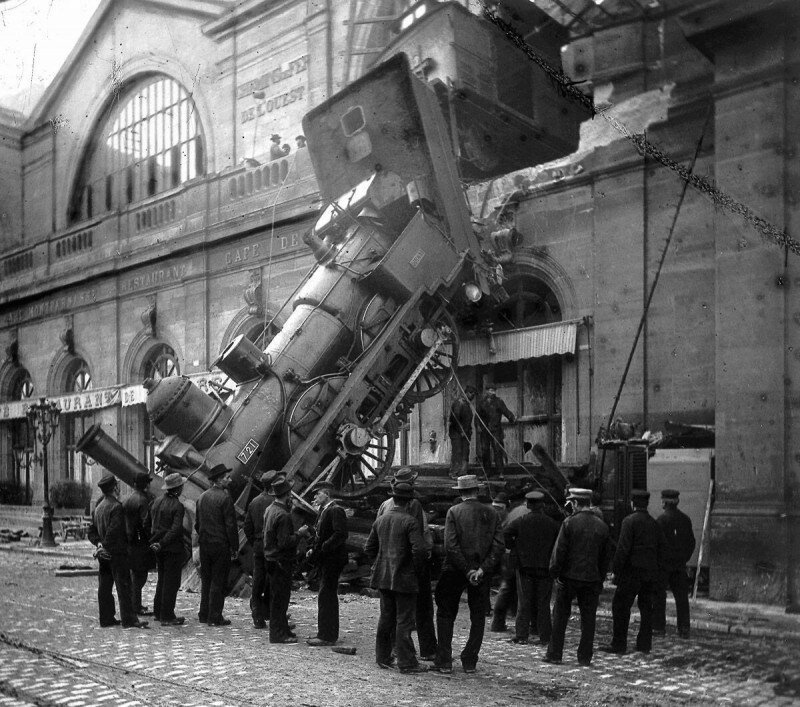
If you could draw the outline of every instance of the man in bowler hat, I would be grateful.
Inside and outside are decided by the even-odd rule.
[[[290,630],[287,614],[291,592],[291,582],[298,539],[291,517],[291,484],[282,476],[272,483],[272,493],[275,498],[274,502],[266,509],[263,524],[263,537],[265,564],[269,585],[269,643],[297,644],[296,635]]]
[[[339,634],[339,613],[338,590],[339,576],[346,565],[348,560],[346,544],[348,536],[347,517],[344,509],[333,500],[334,485],[329,482],[320,482],[315,487],[314,504],[318,510],[312,546],[308,551],[308,560],[320,568],[320,584],[318,592],[318,627],[316,636],[310,637],[306,642],[312,646],[332,646],[337,642]]]
[[[688,516],[678,509],[679,490],[667,489],[661,492],[663,512],[656,520],[665,535],[666,549],[664,564],[664,573],[658,588],[654,607],[653,628],[654,633],[663,635],[665,631],[666,617],[666,593],[668,587],[673,595],[676,607],[678,636],[682,638],[688,638],[690,634],[689,583],[686,566],[693,554],[696,543],[691,520]]]
[[[611,643],[599,649],[611,653],[624,654],[627,649],[627,637],[633,600],[638,598],[638,606],[640,613],[640,623],[636,641],[636,651],[649,653],[652,645],[652,630],[653,606],[664,563],[666,546],[663,530],[647,511],[650,494],[644,490],[635,489],[630,493],[633,512],[622,521],[618,542],[612,565],[617,584],[612,603],[613,635]]]
[[[468,640],[460,656],[464,672],[474,674],[483,638],[486,610],[490,588],[488,578],[498,565],[504,550],[502,527],[494,509],[478,500],[479,483],[475,475],[465,475],[458,478],[457,485],[453,489],[459,492],[462,502],[450,508],[446,515],[444,535],[445,557],[442,571],[435,593],[438,643],[436,659],[432,669],[445,674],[452,673],[452,647],[453,627],[458,611],[461,596],[466,588],[470,617],[470,628]]]
[[[185,509],[179,498],[183,489],[185,479],[178,473],[171,473],[164,480],[164,495],[157,499],[153,505],[150,547],[156,558],[158,573],[153,609],[155,619],[161,622],[161,626],[178,626],[184,624],[185,618],[175,616],[176,597],[180,584],[182,567],[187,558],[183,538]]]
[[[132,596],[127,536],[123,508],[116,496],[118,492],[118,483],[116,477],[106,470],[98,483],[103,495],[96,505],[92,515],[92,523],[89,529],[89,539],[96,547],[95,556],[99,562],[98,589],[99,621],[102,628],[122,624],[123,628],[148,628],[148,622],[138,620],[132,602]],[[112,590],[115,586],[120,607],[120,621],[115,618],[116,608]]]
[[[226,487],[226,479],[231,470],[223,464],[218,464],[207,471],[207,478],[213,483],[199,498],[196,505],[195,531],[197,531],[200,557],[201,594],[198,618],[200,622],[215,626],[229,626],[231,621],[223,616],[223,612],[228,576],[232,561],[238,557],[238,531],[233,501]]]
[[[383,668],[391,667],[393,662],[392,653],[393,647],[400,672],[410,674],[426,672],[426,667],[418,662],[411,637],[411,632],[414,626],[418,585],[417,572],[426,559],[426,551],[418,524],[405,508],[413,498],[413,489],[409,483],[397,483],[392,488],[393,508],[377,517],[364,548],[368,558],[374,561],[371,579],[371,587],[380,591],[380,615],[376,636],[376,663]]]
[[[272,469],[263,473],[260,478],[261,491],[247,506],[243,527],[246,538],[252,547],[253,557],[252,591],[250,601],[251,614],[254,627],[258,629],[266,629],[269,616],[269,590],[264,557],[263,534],[264,517],[266,510],[272,503],[274,499],[270,492],[271,484],[276,480],[278,473]]]

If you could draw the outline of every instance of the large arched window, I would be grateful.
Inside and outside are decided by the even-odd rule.
[[[94,422],[94,414],[90,412],[82,412],[78,409],[66,411],[62,416],[63,437],[64,445],[64,457],[66,462],[65,477],[72,480],[86,482],[89,477],[87,466],[87,457],[76,450],[76,444]],[[91,373],[88,364],[82,358],[76,357],[70,363],[66,370],[64,381],[64,392],[78,394],[91,390],[93,386]]]
[[[176,80],[157,74],[136,83],[123,93],[119,101],[115,100],[100,123],[93,142],[86,154],[71,198],[69,219],[72,223],[118,209],[177,186],[205,173],[205,153],[202,131],[196,108],[190,95]]]

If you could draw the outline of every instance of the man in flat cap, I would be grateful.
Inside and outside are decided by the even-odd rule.
[[[534,490],[525,495],[530,512],[518,518],[505,527],[504,534],[506,545],[515,557],[518,604],[513,642],[524,644],[528,642],[532,614],[535,612],[540,643],[545,644],[549,643],[552,630],[550,607],[552,580],[549,573],[550,558],[560,527],[558,523],[544,513],[544,493]]]
[[[134,491],[124,500],[123,505],[129,549],[133,609],[137,614],[144,615],[150,613],[142,603],[142,590],[147,580],[148,572],[152,567],[152,554],[149,548],[149,540],[151,525],[151,507],[152,499],[147,492],[151,478],[146,472],[138,472],[134,480]]]
[[[419,585],[417,572],[425,561],[427,553],[418,524],[406,508],[409,502],[413,500],[413,487],[407,483],[398,483],[393,486],[392,497],[395,503],[392,509],[378,516],[372,527],[364,549],[368,558],[374,562],[371,578],[371,587],[380,591],[380,618],[378,623],[376,639],[376,663],[383,668],[391,667],[393,662],[392,653],[393,648],[400,672],[410,674],[425,672],[427,668],[418,662],[411,637],[415,619],[416,596]]]
[[[652,646],[652,630],[653,606],[665,558],[666,544],[662,529],[647,511],[650,494],[646,490],[634,489],[631,493],[631,504],[633,512],[622,521],[617,548],[612,565],[617,585],[612,603],[613,635],[611,643],[600,648],[606,652],[624,654],[627,649],[627,637],[633,600],[638,598],[638,606],[640,613],[640,624],[636,642],[636,651],[649,653]]]
[[[464,396],[457,395],[450,407],[448,422],[448,433],[451,443],[451,454],[450,477],[456,480],[459,475],[467,474],[473,426],[472,400],[475,398],[476,390],[473,386],[469,385],[464,390]]]
[[[318,511],[313,542],[308,555],[309,560],[320,568],[320,584],[318,592],[318,627],[316,636],[310,637],[306,642],[312,646],[332,646],[338,641],[339,631],[339,613],[338,590],[339,576],[347,563],[348,557],[345,543],[348,537],[347,517],[344,509],[335,503],[333,497],[334,487],[332,483],[322,481],[315,486],[314,504]]]
[[[266,629],[269,616],[269,590],[264,557],[263,530],[264,517],[266,510],[272,503],[274,499],[270,492],[271,485],[278,476],[278,471],[270,470],[263,473],[260,478],[261,492],[251,500],[247,507],[243,527],[246,538],[252,547],[253,559],[252,590],[250,600],[250,609],[254,627],[258,629]]]
[[[291,516],[291,486],[284,476],[279,476],[272,484],[271,490],[275,500],[265,511],[263,526],[264,555],[269,587],[269,643],[296,644],[297,640],[296,635],[290,630],[287,614],[291,592],[291,583],[298,538]]]
[[[495,476],[500,480],[504,479],[504,467],[505,453],[503,445],[504,435],[501,417],[505,417],[513,424],[516,420],[515,416],[508,408],[502,399],[496,395],[496,389],[495,385],[489,385],[478,401],[476,408],[479,419],[477,423],[479,454],[486,474]]]
[[[544,661],[550,663],[561,663],[565,636],[573,599],[577,598],[581,621],[581,634],[577,655],[579,665],[588,666],[592,659],[598,601],[612,554],[612,545],[608,526],[591,511],[592,492],[588,489],[572,488],[567,497],[575,512],[562,523],[551,555],[549,567],[550,574],[555,580],[555,596],[552,621],[552,632]]]
[[[123,628],[148,628],[147,622],[139,621],[132,605],[132,596],[127,537],[123,507],[117,498],[118,484],[116,477],[106,470],[98,483],[103,495],[96,505],[92,515],[92,523],[89,529],[89,539],[97,548],[95,554],[99,564],[98,587],[99,622],[102,628],[122,624]],[[112,590],[115,586],[120,607],[120,621],[115,618],[116,608]]]
[[[162,626],[178,626],[184,624],[185,618],[175,616],[175,608],[177,593],[180,586],[182,567],[187,558],[184,542],[184,507],[179,499],[184,485],[184,478],[178,473],[170,473],[164,480],[164,494],[153,503],[150,548],[156,557],[158,576],[154,600],[153,612],[156,620],[160,621]]]
[[[664,635],[666,620],[666,589],[670,589],[673,595],[676,607],[678,636],[682,638],[688,638],[690,634],[689,583],[686,566],[693,554],[696,543],[691,521],[689,517],[678,509],[679,490],[667,489],[661,492],[663,512],[656,520],[664,533],[666,544],[666,550],[664,564],[664,574],[661,579],[654,607],[653,632],[659,635]]]
[[[200,556],[201,593],[198,617],[201,623],[207,623],[213,626],[226,626],[232,622],[223,616],[223,611],[229,573],[232,561],[238,557],[238,531],[233,500],[227,490],[227,480],[231,470],[223,464],[217,464],[206,473],[207,477],[213,484],[199,498],[196,505],[195,531],[197,531]]]
[[[462,594],[466,588],[470,617],[470,628],[468,640],[460,655],[463,671],[474,674],[483,638],[489,590],[489,577],[499,563],[504,549],[503,532],[497,515],[491,506],[481,503],[478,498],[479,483],[476,475],[465,475],[458,478],[457,485],[453,489],[458,491],[463,501],[448,510],[445,521],[444,540],[445,557],[441,574],[435,592],[438,643],[436,660],[432,669],[445,674],[452,673],[452,646],[453,628]]]
[[[408,484],[412,489],[412,498],[403,506],[403,510],[414,518],[421,533],[426,554],[424,562],[420,563],[417,568],[418,590],[416,596],[416,610],[415,619],[420,659],[432,661],[436,658],[437,642],[434,621],[433,601],[431,589],[431,557],[433,545],[433,536],[428,524],[427,516],[421,503],[414,492],[414,483],[418,476],[417,472],[406,466],[398,468],[389,482],[393,490],[400,483]],[[397,507],[396,499],[390,493],[390,497],[381,504],[376,517],[379,517]]]

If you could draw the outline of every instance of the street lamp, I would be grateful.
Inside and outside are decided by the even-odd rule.
[[[53,533],[53,509],[50,504],[47,447],[53,432],[58,425],[60,409],[54,402],[48,400],[44,397],[40,397],[38,403],[30,404],[27,411],[28,424],[33,431],[34,438],[38,435],[38,439],[42,446],[42,464],[44,499],[41,542],[42,547],[55,547],[56,545]]]

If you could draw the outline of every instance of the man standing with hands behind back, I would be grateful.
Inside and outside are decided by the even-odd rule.
[[[348,558],[345,543],[348,536],[347,519],[345,510],[336,504],[332,497],[334,486],[329,482],[320,482],[316,487],[314,501],[319,513],[315,528],[315,535],[312,548],[308,552],[309,560],[320,567],[320,585],[318,593],[318,628],[316,636],[310,637],[306,642],[312,646],[332,646],[337,642],[339,633],[339,615],[338,588],[339,576],[347,563]]]
[[[217,464],[206,474],[213,485],[203,493],[197,501],[195,526],[198,536],[200,555],[201,595],[199,613],[199,622],[217,626],[226,626],[232,622],[223,616],[223,611],[227,581],[231,563],[238,555],[238,531],[233,501],[227,490],[227,476],[231,470],[223,464]]]

